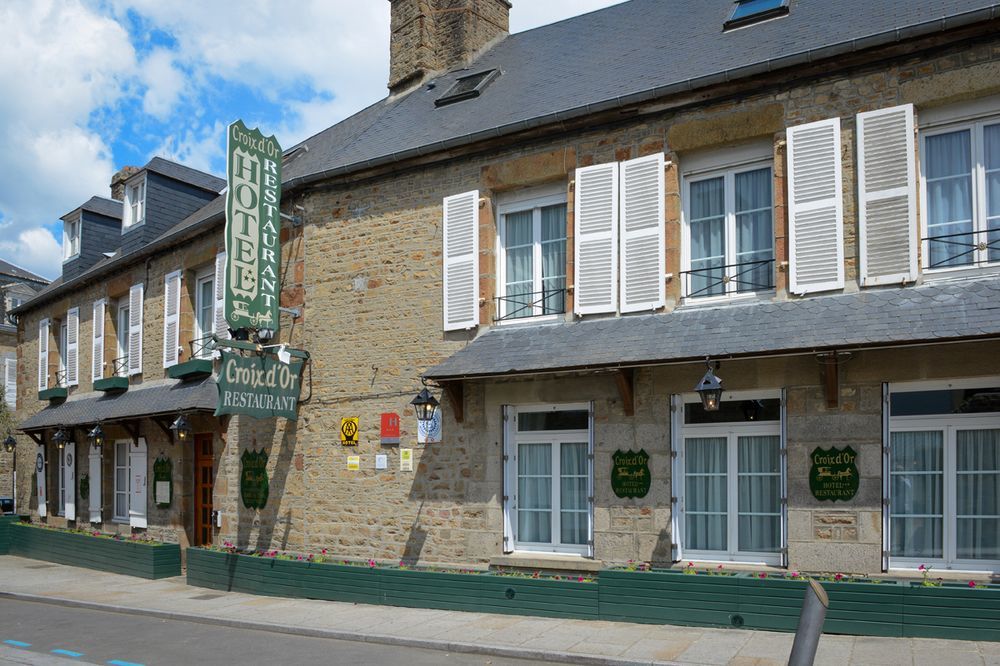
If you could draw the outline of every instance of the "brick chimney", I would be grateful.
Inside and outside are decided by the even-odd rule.
[[[124,201],[125,187],[125,181],[140,170],[140,167],[132,166],[126,166],[112,176],[110,187],[112,200]]]
[[[389,0],[391,4],[390,72],[388,85],[390,92],[394,94],[420,83],[435,74],[464,67],[480,53],[508,35],[510,3],[506,0]]]

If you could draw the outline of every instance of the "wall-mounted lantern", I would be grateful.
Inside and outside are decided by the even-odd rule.
[[[722,380],[714,374],[714,370],[718,369],[720,364],[711,360],[706,358],[707,371],[695,388],[702,401],[703,408],[707,411],[718,411],[720,406],[723,389],[722,384]]]
[[[102,449],[105,439],[105,435],[100,424],[97,424],[93,429],[89,431],[87,436],[90,444],[97,449]]]
[[[437,409],[439,405],[439,401],[433,397],[427,389],[423,388],[417,396],[410,403],[414,408],[418,421],[429,422],[433,420]]]
[[[190,439],[193,434],[192,428],[188,420],[184,414],[180,414],[171,425],[169,429],[172,431],[176,441],[182,443]]]
[[[64,429],[60,427],[53,436],[53,441],[56,445],[58,449],[62,450],[65,446],[70,440],[69,436]]]
[[[4,451],[8,453],[12,453],[15,451],[17,442],[15,437],[10,433],[8,433],[7,437],[4,439],[3,444]]]

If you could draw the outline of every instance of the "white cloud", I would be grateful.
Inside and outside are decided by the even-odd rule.
[[[10,261],[16,265],[47,278],[55,278],[61,271],[61,246],[49,230],[39,227],[33,227],[22,230],[18,234],[16,240],[8,240],[7,228],[3,229],[3,236],[4,240],[0,240],[0,254],[10,257]]]
[[[143,97],[143,111],[159,120],[166,120],[174,110],[176,104],[185,88],[185,79],[184,74],[173,66],[174,58],[170,52],[164,49],[157,49],[143,60],[140,68],[142,81],[146,87],[146,91]]]
[[[510,16],[511,32],[520,32],[606,7],[624,2],[626,0],[547,0],[543,2],[521,0],[520,2],[514,1]]]
[[[223,138],[226,126],[223,122],[217,121],[211,125],[193,129],[188,129],[176,134],[170,134],[152,151],[150,158],[154,155],[163,157],[209,173],[221,173],[219,162],[225,160],[225,144]]]

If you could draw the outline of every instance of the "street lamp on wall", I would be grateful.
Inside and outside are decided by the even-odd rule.
[[[88,437],[89,443],[97,449],[101,449],[105,441],[105,435],[99,423],[92,430],[88,432]]]
[[[695,388],[702,401],[703,408],[707,411],[718,411],[720,406],[723,389],[722,384],[722,380],[715,375],[714,370],[719,369],[719,363],[706,358],[707,371]]]
[[[193,433],[193,430],[188,420],[184,414],[180,414],[171,425],[169,429],[172,431],[176,441],[182,443],[190,439]]]
[[[15,451],[17,442],[13,435],[9,432],[7,436],[3,442],[3,446],[4,450],[8,453],[12,453]]]
[[[69,441],[69,437],[63,428],[59,428],[53,436],[53,441],[60,450],[64,449],[65,445]]]
[[[417,396],[410,403],[414,408],[418,421],[425,422],[429,422],[433,420],[436,412],[439,405],[439,401],[433,397],[427,389],[423,388]]]

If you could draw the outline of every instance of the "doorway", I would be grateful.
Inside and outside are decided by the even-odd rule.
[[[193,546],[211,545],[213,540],[213,511],[214,469],[213,434],[207,434],[196,434],[194,439],[195,451],[195,500],[194,504],[195,512],[195,524]]]

